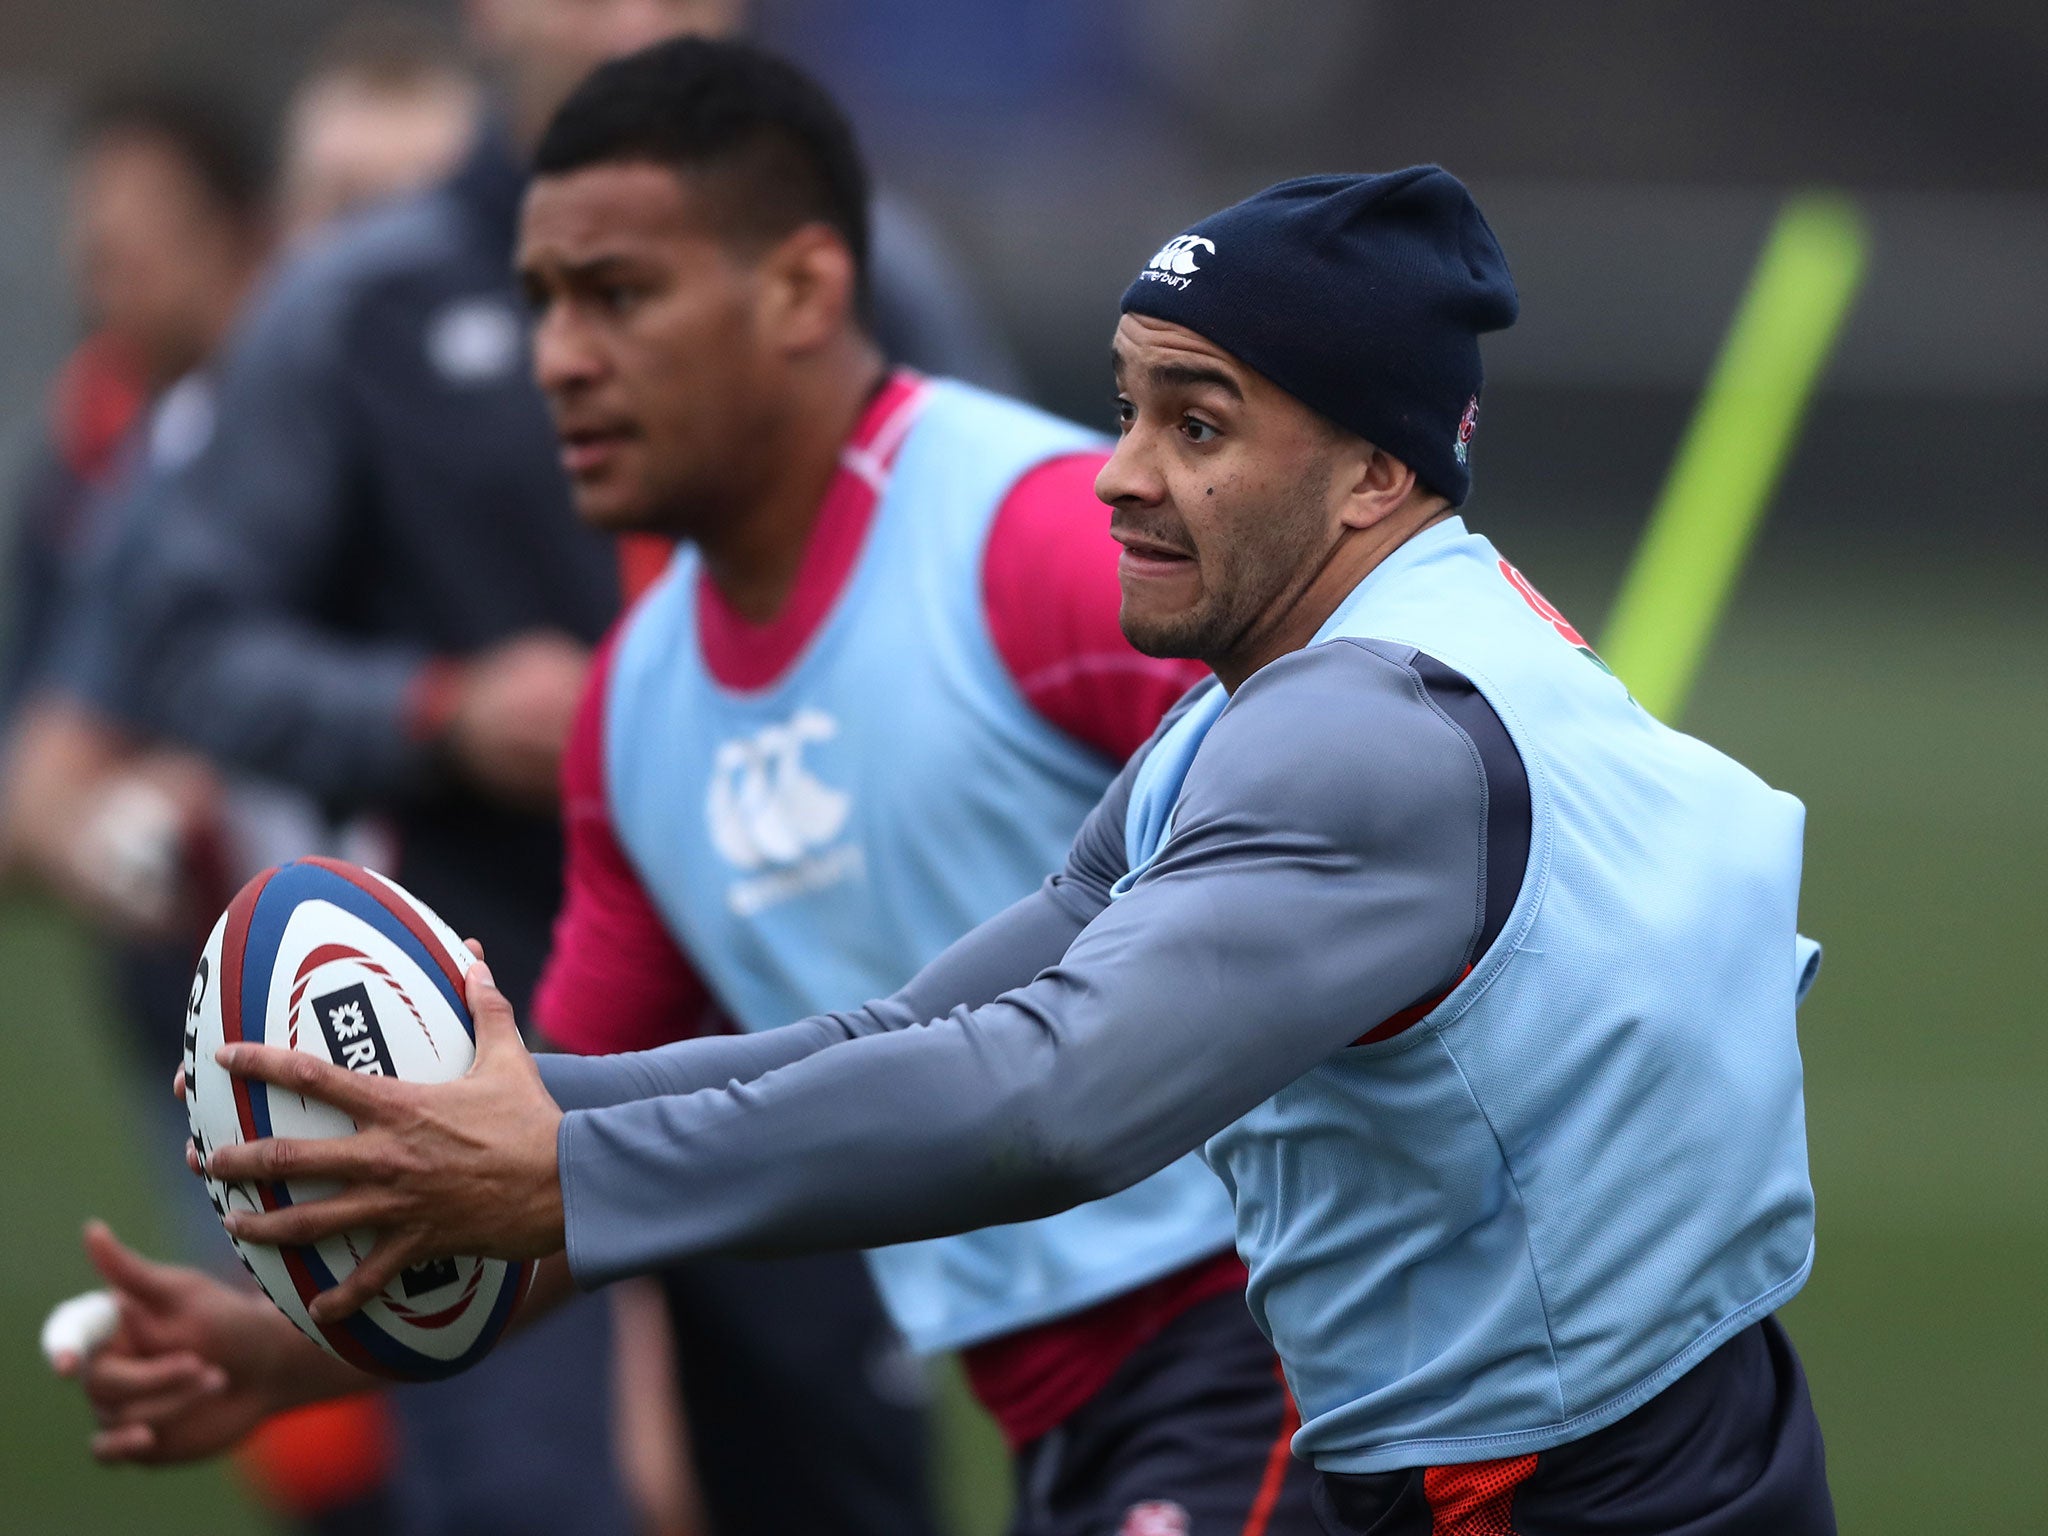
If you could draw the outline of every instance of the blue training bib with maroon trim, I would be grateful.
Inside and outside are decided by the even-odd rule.
[[[1303,1415],[1295,1450],[1328,1472],[1363,1473],[1519,1455],[1576,1440],[1621,1417],[1800,1289],[1812,1265],[1813,1221],[1794,1010],[1814,976],[1819,948],[1795,932],[1804,808],[1719,752],[1654,720],[1494,547],[1454,517],[1406,543],[1358,585],[1311,643],[1357,638],[1416,648],[1472,680],[1521,754],[1531,798],[1532,838],[1523,884],[1501,935],[1449,995],[1403,1034],[1341,1050],[1211,1139],[1205,1154],[1233,1191],[1251,1308],[1279,1352]],[[1158,854],[1191,761],[1228,702],[1219,690],[1188,709],[1140,767],[1125,824],[1130,886]]]

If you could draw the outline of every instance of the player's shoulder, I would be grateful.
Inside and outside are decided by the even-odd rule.
[[[467,258],[460,211],[445,189],[429,189],[341,219],[307,238],[279,264],[253,309],[249,330],[255,337],[279,341],[294,337],[302,345],[342,346],[358,314],[395,292],[445,281]]]
[[[604,764],[609,704],[619,644],[631,615],[630,610],[616,619],[594,649],[565,746],[561,772],[563,807],[568,823],[608,819]]]
[[[1135,777],[1142,768],[1144,761],[1191,710],[1222,686],[1214,674],[1210,673],[1195,681],[1166,708],[1151,733],[1125,763],[1123,771],[1125,777]]]
[[[1021,463],[1019,473],[1046,459],[1073,454],[1092,453],[1106,458],[1110,445],[1104,434],[1056,414],[1033,403],[952,377],[934,376],[925,380],[925,399],[920,415],[920,424],[945,434],[991,447],[1010,448]]]
[[[1241,684],[1207,735],[1188,776],[1184,800],[1287,808],[1289,815],[1338,827],[1379,827],[1417,816],[1473,817],[1484,813],[1485,771],[1469,737],[1432,697],[1431,660],[1407,646],[1338,638],[1309,646],[1276,659]]]
[[[1112,567],[1115,554],[1109,543],[1107,512],[1093,488],[1112,445],[1097,433],[1028,403],[950,379],[932,381],[945,432],[956,435],[968,451],[999,453],[1005,466],[988,532],[987,558],[998,566],[1014,567],[1029,587],[1064,586],[1071,573],[1089,574],[1087,567],[1106,552]]]
[[[445,189],[433,188],[346,216],[308,238],[284,263],[276,283],[277,290],[308,302],[323,294],[329,304],[345,305],[385,285],[431,271],[462,255],[461,213]]]
[[[629,598],[599,642],[585,688],[593,728],[604,729],[602,722],[614,718],[629,722],[667,688],[678,672],[701,664],[695,603],[700,566],[693,546],[683,544],[660,573]]]
[[[914,496],[919,515],[930,527],[950,529],[953,536],[930,546],[951,558],[977,562],[1007,585],[1013,577],[1027,589],[1063,586],[1064,569],[1091,540],[1107,549],[1107,515],[1091,490],[1107,446],[1096,434],[1027,403],[949,378],[923,379],[917,416],[896,458],[894,474]],[[1081,557],[1087,564],[1100,549]]]
[[[340,221],[336,227],[319,231],[277,268],[249,312],[228,358],[231,374],[288,364],[293,360],[316,367],[341,360],[359,331],[358,318],[397,288],[413,285],[423,273],[445,267],[451,246],[449,220],[428,194]]]
[[[1420,705],[1427,712],[1414,664],[1416,649],[1376,640],[1341,637],[1319,641],[1276,657],[1240,684],[1217,728],[1233,717],[1241,724],[1254,718],[1264,725],[1285,720],[1294,735],[1352,734],[1368,719],[1394,718],[1408,725]]]

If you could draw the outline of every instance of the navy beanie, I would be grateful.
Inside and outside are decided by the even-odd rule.
[[[1324,175],[1284,181],[1200,221],[1162,248],[1123,296],[1122,310],[1182,325],[1224,349],[1321,414],[1408,464],[1426,486],[1458,505],[1470,494],[1469,452],[1483,383],[1478,336],[1513,324],[1519,304],[1504,254],[1465,186],[1438,166],[1420,166],[1381,175]]]

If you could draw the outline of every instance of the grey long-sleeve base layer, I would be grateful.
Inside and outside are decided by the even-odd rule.
[[[588,1286],[706,1253],[762,1255],[891,1244],[1042,1216],[1123,1189],[1191,1149],[1378,1022],[1450,985],[1474,957],[1484,929],[1488,779],[1470,738],[1433,702],[1409,652],[1339,640],[1281,658],[1244,683],[1207,735],[1186,777],[1169,840],[1121,898],[1109,892],[1126,870],[1124,821],[1141,752],[1080,830],[1066,868],[1030,897],[965,936],[894,997],[752,1036],[693,1040],[633,1056],[543,1059],[544,1079],[566,1111],[558,1142],[571,1269]]]

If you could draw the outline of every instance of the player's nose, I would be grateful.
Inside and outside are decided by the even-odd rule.
[[[532,369],[535,382],[544,393],[555,396],[593,382],[603,370],[601,352],[567,312],[567,306],[555,305],[537,319],[532,330]]]
[[[1139,433],[1127,432],[1117,443],[1114,450],[1099,472],[1095,484],[1095,494],[1109,507],[1157,505],[1166,498],[1165,482],[1151,455],[1143,450]]]

